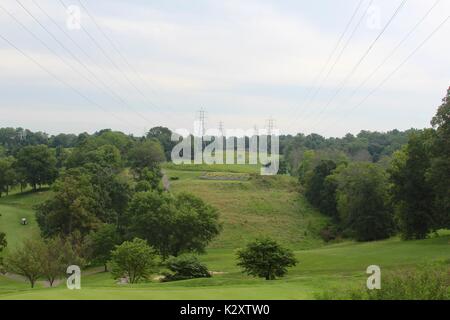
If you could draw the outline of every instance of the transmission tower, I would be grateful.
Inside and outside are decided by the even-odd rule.
[[[267,120],[267,126],[266,124],[267,130],[267,135],[271,136],[273,132],[275,122],[273,118],[271,118]]]
[[[202,107],[199,112],[199,132],[203,138],[204,135],[205,137],[206,131],[206,112],[205,112]]]
[[[222,121],[220,121],[219,124],[219,131],[221,135],[221,136],[225,136],[224,131],[224,126]]]

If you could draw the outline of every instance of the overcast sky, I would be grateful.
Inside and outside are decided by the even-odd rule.
[[[348,132],[356,133],[363,129],[380,131],[427,127],[450,83],[450,21],[443,25],[382,87],[378,87],[450,14],[450,0],[442,0],[429,12],[436,0],[408,0],[370,50],[368,55],[361,60],[402,2],[398,0],[325,0],[310,1],[294,0],[210,0],[161,0],[157,1],[81,0],[88,13],[77,0],[62,0],[66,6],[72,6],[71,15],[59,0],[1,0],[0,5],[0,35],[11,43],[0,38],[0,126],[22,127],[51,133],[92,131],[109,128],[139,135],[153,126],[162,125],[174,129],[192,129],[197,112],[202,107],[207,113],[207,127],[217,127],[221,120],[226,128],[264,128],[267,119],[273,118],[277,127],[283,132],[319,133],[328,136],[341,136]],[[335,47],[356,9],[359,8],[340,43]],[[428,16],[398,48],[399,43],[430,12]],[[76,7],[81,12],[80,29],[76,18]],[[20,3],[36,18],[40,25],[22,8]],[[17,21],[33,32],[33,36],[20,26]],[[94,17],[101,30],[96,27],[88,12]],[[39,63],[47,72],[35,64],[30,58]],[[12,44],[28,56],[23,56]]]

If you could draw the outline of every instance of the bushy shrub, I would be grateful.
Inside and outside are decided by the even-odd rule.
[[[267,280],[274,280],[278,277],[282,277],[287,273],[287,269],[296,265],[298,262],[292,250],[284,247],[275,241],[269,238],[260,238],[250,243],[244,248],[237,252],[238,263],[237,265],[242,268],[245,273],[252,276],[264,278]]]
[[[364,287],[343,290],[335,289],[318,294],[314,297],[319,300],[450,300],[450,264],[445,262],[423,265],[418,267],[382,273],[381,280],[381,290],[368,290]]]
[[[111,275],[115,278],[113,279],[126,278],[131,283],[136,283],[142,280],[147,280],[152,273],[156,272],[156,263],[155,261],[157,256],[155,250],[148,245],[146,241],[138,238],[136,238],[132,241],[124,241],[121,245],[116,247],[111,253],[111,264],[112,268]]]
[[[0,274],[3,274],[4,272],[3,268],[2,267],[3,263],[3,259],[2,258],[1,253],[3,250],[7,245],[6,234],[2,232],[0,232]]]
[[[382,285],[381,290],[373,290],[368,292],[368,299],[373,300],[450,300],[450,265],[426,265],[415,269],[405,270],[395,272],[387,274],[382,281]]]
[[[165,273],[164,281],[170,281],[183,280],[197,278],[205,278],[212,277],[208,271],[207,266],[200,262],[196,256],[190,255],[181,255],[183,256],[169,258],[166,262],[166,266],[172,273]]]
[[[339,235],[338,231],[336,227],[332,225],[327,225],[327,226],[320,230],[320,235],[322,239],[326,242],[329,242],[337,239]]]
[[[152,190],[152,185],[149,183],[151,182],[145,181],[144,180],[142,181],[137,182],[135,188],[135,192],[147,192]]]

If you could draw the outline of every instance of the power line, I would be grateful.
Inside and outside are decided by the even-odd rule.
[[[357,30],[361,24],[365,16],[365,13],[372,4],[374,0],[370,1],[368,6],[353,29],[351,33],[331,67],[324,78],[320,83],[320,85],[317,85],[318,80],[319,80],[335,53],[356,16],[364,1],[365,0],[361,0],[358,4],[353,13],[350,19],[330,55],[321,71],[316,79],[312,88],[315,88],[313,95],[309,98],[304,106],[305,106],[307,110],[306,117],[310,115],[311,111],[308,111],[308,108],[314,100],[317,95],[322,89],[325,83],[340,60],[344,52],[347,48],[354,36]],[[293,124],[297,121],[299,117],[299,113],[295,112],[294,119],[288,127],[291,128]],[[311,96],[312,90],[310,90],[307,97]],[[302,107],[301,109],[306,109]]]
[[[339,54],[333,65],[330,69],[327,75],[325,80],[327,80],[336,66],[338,62],[339,62],[343,55],[343,54],[350,43],[351,39],[352,40],[364,19],[368,10],[372,5],[374,1],[375,0],[371,0],[367,6],[366,10],[364,12],[358,21],[358,22],[355,26],[345,44]]]
[[[113,79],[116,84],[120,84],[111,74],[108,70],[101,65],[97,65],[94,61],[92,57],[74,40],[72,36],[61,27],[35,0],[32,0],[33,3],[66,37],[84,54],[92,64],[100,68],[104,73],[108,73],[111,79]],[[141,118],[147,122],[152,122],[142,114],[134,109],[133,107],[114,91],[111,87],[106,85],[103,81],[97,78],[94,73],[93,77],[94,76],[101,84],[108,89],[112,96],[119,100],[121,104],[123,104],[129,109],[136,114]],[[88,67],[75,57],[78,63],[82,64],[82,65],[91,75],[94,72],[89,72],[90,69]],[[66,48],[66,50],[71,51]]]
[[[0,38],[16,50],[43,70],[56,80],[73,91],[89,103],[90,103],[97,107],[106,113],[110,114],[112,116],[117,120],[121,122],[128,122],[123,119],[119,117],[98,103],[86,96],[77,89],[62,79],[57,76],[25,52],[16,46],[4,36],[0,34]]]
[[[418,45],[395,69],[384,79],[371,91],[369,93],[364,99],[353,107],[346,113],[343,115],[347,116],[352,113],[363,104],[377,91],[387,83],[407,62],[427,43],[445,24],[450,18],[450,14]],[[333,125],[339,121],[336,121],[331,124]],[[329,129],[332,126],[328,126]]]
[[[82,0],[78,0],[79,3],[89,17],[93,22],[96,27],[107,41],[110,45],[118,54],[127,66],[136,76],[139,80],[143,83],[156,95],[157,95],[155,91],[153,89],[137,70],[132,65],[124,55],[119,49],[117,45],[115,43],[104,31],[97,22],[93,15],[90,12],[87,8],[81,1]]]
[[[88,37],[100,51],[119,73],[121,73],[124,78],[129,84],[131,86],[145,99],[147,103],[148,103],[155,108],[163,112],[165,110],[161,110],[158,106],[148,99],[146,95],[131,81],[127,75],[114,61],[109,55],[95,39],[81,24],[81,29]],[[67,10],[67,6],[65,4],[62,0],[59,0],[59,3],[63,6],[65,10]]]
[[[90,61],[93,64],[95,64],[94,60],[90,57],[90,56],[83,48],[83,47],[78,44],[69,33],[65,31],[65,29],[60,26],[38,3],[34,0],[32,0],[33,4],[43,13],[44,13],[49,20],[69,39]]]
[[[77,57],[52,33],[47,29],[19,0],[15,0],[29,16],[44,29],[44,31],[52,37],[60,47],[72,57],[78,64],[82,66],[84,70],[98,82],[104,87],[100,88],[97,84],[87,77],[82,74],[79,70],[75,68],[69,63],[63,59],[52,49],[33,32],[23,24],[13,15],[5,9],[6,8],[1,7],[10,17],[38,41],[42,44],[52,53],[60,59],[65,65],[69,66],[72,70],[94,86],[113,98],[126,106],[140,117],[147,121],[144,116],[133,110],[133,108],[109,87],[105,82],[98,77]]]
[[[0,4],[0,9],[1,9],[12,19],[35,39],[39,42],[53,54],[65,65],[72,69],[75,73],[79,74],[82,77],[87,81],[88,81],[95,86],[96,84],[92,82],[89,78],[87,78],[82,74],[75,68],[70,64],[68,63],[62,58],[52,49],[44,42],[34,33],[30,30],[23,24],[13,15],[7,10],[2,6]]]
[[[398,50],[411,36],[419,27],[423,23],[433,10],[442,0],[436,0],[434,4],[431,7],[425,14],[413,27],[397,45],[383,60],[360,84],[351,94],[350,96],[346,98],[345,102],[343,104],[345,105],[347,101],[354,97],[357,92],[371,79],[372,79],[375,74],[390,60]],[[333,109],[336,110],[336,108]]]
[[[328,101],[326,105],[319,111],[317,117],[320,117],[342,90],[346,84],[356,72],[362,63],[366,58],[369,54],[375,45],[385,32],[397,16],[408,0],[403,0],[400,4],[396,9],[393,14],[380,32],[368,48],[360,59],[356,64],[351,71],[347,76],[341,83],[338,88],[331,97]]]

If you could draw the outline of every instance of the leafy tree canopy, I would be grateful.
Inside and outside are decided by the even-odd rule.
[[[27,146],[20,149],[16,156],[17,160],[15,164],[16,169],[35,190],[40,186],[54,183],[58,173],[56,166],[57,161],[54,152],[45,145],[38,145],[36,146]]]
[[[155,271],[156,261],[156,252],[149,246],[145,240],[136,238],[132,241],[125,241],[114,249],[111,254],[112,275],[116,279],[123,278],[127,278],[130,283],[136,283],[141,280],[146,279]]]
[[[162,193],[154,192],[140,192],[135,195],[130,204],[129,212],[130,218],[130,232],[134,235],[145,239],[158,250],[161,255],[166,258],[170,255],[177,256],[182,253],[194,251],[195,252],[202,252],[206,246],[214,237],[218,235],[221,229],[221,225],[218,221],[218,213],[214,208],[206,204],[200,199],[194,196],[187,194],[181,194],[176,197],[166,193]]]
[[[258,277],[264,278],[267,280],[273,280],[277,277],[282,277],[287,273],[287,269],[296,265],[298,261],[291,250],[284,248],[274,240],[267,238],[263,239],[258,239],[248,244],[246,248],[240,250],[237,254],[239,262],[238,261],[238,266],[242,267],[245,273]]]
[[[393,232],[394,225],[392,212],[389,201],[387,176],[384,170],[380,167],[374,164],[360,162],[362,163],[351,163],[346,166],[342,166],[332,175],[337,183],[336,197],[339,215],[344,227],[352,235],[359,241],[369,241],[383,239],[389,237]]]

